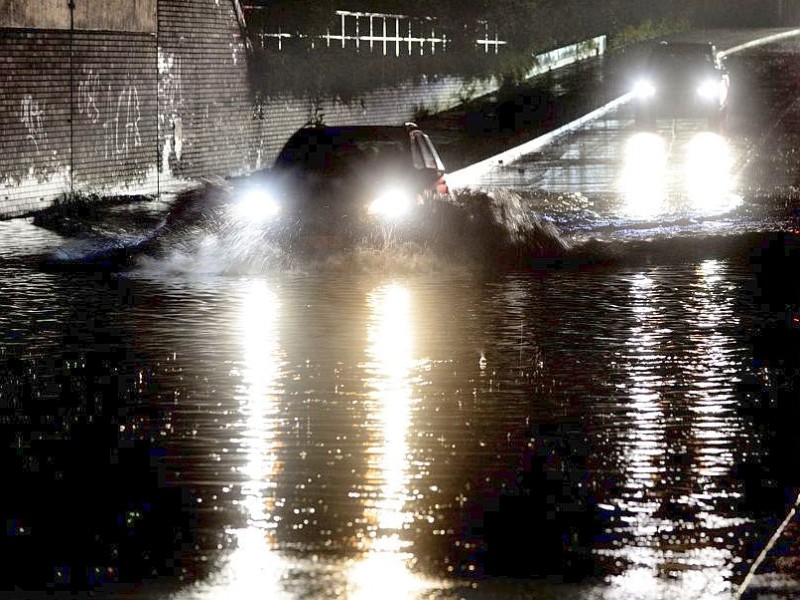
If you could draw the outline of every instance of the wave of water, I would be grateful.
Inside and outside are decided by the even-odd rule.
[[[528,210],[521,196],[509,191],[491,193],[469,190],[459,193],[452,201],[430,202],[419,207],[411,220],[385,224],[370,223],[339,227],[332,232],[330,222],[308,220],[289,223],[280,228],[256,226],[235,213],[233,191],[227,187],[209,185],[179,195],[157,228],[144,232],[123,232],[111,237],[77,237],[46,258],[45,265],[50,268],[97,268],[171,273],[188,272],[227,274],[256,273],[278,269],[307,270],[338,268],[381,268],[395,270],[427,270],[453,265],[481,269],[517,269],[562,259],[571,248],[554,226]]]

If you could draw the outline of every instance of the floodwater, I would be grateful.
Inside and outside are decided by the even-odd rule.
[[[800,345],[792,153],[794,97],[763,92],[795,54],[786,44],[745,54],[735,66],[768,107],[753,125],[737,112],[738,125],[724,140],[741,168],[703,197],[736,201],[711,209],[685,205],[692,197],[668,185],[655,196],[661,207],[645,215],[625,213],[625,196],[610,184],[602,189],[517,182],[494,197],[549,217],[547,222],[520,220],[548,242],[535,246],[538,259],[496,264],[476,259],[472,237],[456,252],[400,247],[363,248],[323,258],[288,260],[257,235],[201,224],[168,236],[126,270],[39,268],[42,256],[76,256],[97,242],[68,239],[21,219],[0,224],[0,389],[3,483],[2,589],[165,599],[272,598],[298,599],[423,598],[728,599],[766,590],[785,598],[798,591],[791,569],[798,556],[789,543],[778,543],[766,562],[755,562],[795,501],[797,437],[791,426]],[[631,125],[623,111],[597,127],[618,138]],[[621,145],[602,173],[627,171]],[[152,224],[156,218],[130,219],[122,215],[129,241],[139,239],[129,223]],[[577,169],[569,154],[549,166],[548,177],[561,168]],[[748,141],[772,119],[779,123],[757,145]],[[739,589],[754,564],[761,569],[752,587]],[[163,206],[133,208],[149,216]]]

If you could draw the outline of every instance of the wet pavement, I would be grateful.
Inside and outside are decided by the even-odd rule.
[[[788,41],[739,54],[730,66],[749,91],[726,141],[739,167],[729,192],[742,200],[734,209],[718,206],[707,215],[671,205],[644,218],[626,213],[616,184],[632,123],[623,109],[544,151],[529,168],[542,176],[503,175],[491,184],[498,211],[465,213],[461,244],[364,248],[291,260],[259,233],[223,222],[219,213],[173,228],[139,253],[170,204],[144,201],[75,217],[57,233],[22,219],[0,223],[0,346],[4,490],[0,513],[5,524],[0,589],[17,597],[199,598],[490,598],[661,599],[793,598],[797,595],[796,519],[790,512],[800,485],[794,462],[797,451],[798,303],[796,213],[797,42]],[[513,238],[493,238],[496,221],[549,239],[535,248],[556,263],[490,261]],[[55,255],[80,260],[110,246],[133,252],[125,270],[88,268],[43,270],[40,260]],[[489,128],[475,139],[456,117],[439,130],[479,148],[471,160],[512,139]],[[680,123],[674,140],[697,134],[697,123]],[[436,144],[455,157],[442,132]],[[667,200],[684,197],[667,185]],[[600,100],[615,97],[616,83]]]

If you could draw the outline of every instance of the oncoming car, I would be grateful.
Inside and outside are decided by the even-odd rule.
[[[637,125],[654,126],[657,120],[663,118],[704,118],[712,129],[722,125],[727,113],[730,78],[713,44],[704,42],[662,42],[653,48],[642,76],[635,84],[634,97]]]
[[[440,201],[450,195],[445,178],[445,168],[429,136],[413,123],[401,125],[375,126],[344,126],[304,127],[295,132],[284,145],[271,169],[251,178],[241,191],[240,208],[253,219],[268,225],[272,223],[287,227],[304,228],[314,234],[337,236],[371,225],[394,224],[412,218],[416,208],[427,203]]]

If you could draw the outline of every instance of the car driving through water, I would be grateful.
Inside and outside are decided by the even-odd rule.
[[[636,119],[638,126],[653,127],[659,118],[704,118],[712,129],[722,125],[727,113],[730,82],[730,77],[714,45],[706,42],[662,42],[653,48],[649,56],[643,73],[634,88]]]
[[[441,159],[429,136],[412,122],[403,125],[302,127],[291,136],[278,155],[272,168],[248,178],[239,191],[238,209],[249,219],[264,226],[293,231],[300,238],[335,242],[350,241],[377,226],[393,225],[413,220],[414,212],[427,203],[438,202],[450,196]]]

